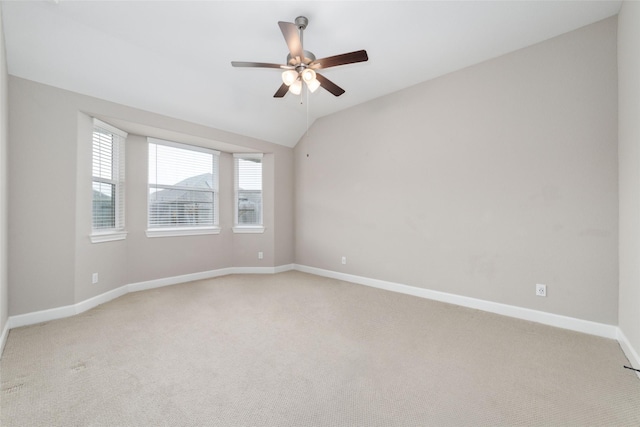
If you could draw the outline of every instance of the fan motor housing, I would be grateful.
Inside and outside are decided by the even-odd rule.
[[[303,51],[305,58],[299,64],[296,60],[296,58],[292,58],[291,54],[287,55],[286,63],[289,65],[296,67],[299,66],[303,66],[305,69],[307,65],[316,60],[316,59],[315,55],[311,52],[305,50]]]

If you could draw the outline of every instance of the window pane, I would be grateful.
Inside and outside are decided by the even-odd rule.
[[[216,197],[217,185],[217,156],[214,152],[196,147],[191,148],[167,141],[166,145],[149,141],[149,201],[148,224],[149,228],[176,227],[209,227],[217,225],[217,201]]]
[[[213,189],[213,154],[195,151],[157,144],[149,144],[150,148],[149,165],[149,184],[191,187],[207,189]]]
[[[238,225],[254,225],[261,224],[261,220],[260,215],[262,211],[262,196],[261,191],[248,191],[238,190]]]
[[[93,229],[111,229],[115,228],[116,219],[115,210],[115,185],[113,184],[97,182],[93,181]]]
[[[239,190],[262,190],[262,165],[260,159],[247,159],[237,158],[238,178],[238,182]]]
[[[99,129],[95,129],[93,133],[93,176],[109,180],[113,180],[113,134],[103,132]]]
[[[149,227],[158,227],[195,226],[210,226],[214,225],[214,196],[213,192],[192,190],[174,189],[162,189],[151,194],[149,202]]]
[[[125,226],[124,215],[125,194],[124,181],[125,154],[124,145],[127,134],[109,125],[94,118],[94,124],[92,138],[92,175],[93,203],[92,224],[94,230],[103,231],[123,231]]]
[[[262,156],[254,156],[248,155],[245,157],[238,154],[233,156],[235,157],[236,215],[235,224],[241,226],[243,225],[254,226],[262,225]]]

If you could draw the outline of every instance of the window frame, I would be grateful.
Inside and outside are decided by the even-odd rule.
[[[151,154],[149,148],[151,144],[167,146],[191,151],[207,153],[212,155],[212,186],[211,193],[213,193],[213,225],[199,226],[186,225],[182,226],[176,226],[154,227],[150,225],[151,189],[153,184],[149,181],[149,174],[147,170],[147,223],[146,236],[150,238],[219,234],[221,229],[219,223],[219,198],[220,152],[215,150],[203,147],[155,138],[147,137],[147,166],[149,165]],[[182,187],[162,184],[162,188],[171,188],[182,189]],[[156,189],[159,184],[155,183]]]
[[[234,225],[232,229],[234,233],[264,233],[265,229],[264,224],[264,183],[263,185],[264,170],[263,153],[233,153],[234,161]],[[260,219],[258,224],[239,224],[239,197],[240,193],[239,182],[239,174],[238,161],[240,160],[260,160],[261,168],[260,206],[260,211],[259,215]]]
[[[128,134],[123,131],[96,118],[93,118],[91,159],[91,190],[92,188],[91,228],[90,239],[92,243],[99,243],[126,239],[127,233],[125,229],[126,224],[125,219],[125,144]],[[93,195],[93,185],[97,182],[114,186],[115,199],[114,216],[114,227],[110,228],[94,228],[94,209],[95,205]],[[94,175],[95,138],[97,130],[108,133],[112,135],[111,179],[100,177]]]

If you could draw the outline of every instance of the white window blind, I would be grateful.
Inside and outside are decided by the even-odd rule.
[[[92,176],[93,202],[92,225],[93,233],[118,232],[123,231],[125,226],[125,188],[124,184],[125,178],[125,154],[124,143],[128,134],[97,119],[94,119],[92,158]]]
[[[203,148],[149,138],[149,186],[148,225],[149,229],[158,229],[195,228],[214,227],[218,225],[218,164],[219,152]]]
[[[262,189],[262,154],[234,154],[235,186],[235,225],[239,227],[246,226],[263,226]]]

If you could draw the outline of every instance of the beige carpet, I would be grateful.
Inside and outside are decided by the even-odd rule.
[[[515,426],[640,426],[640,378],[622,366],[627,363],[618,342],[413,297],[296,272],[273,275],[235,275],[130,294],[74,317],[11,330],[1,364],[1,426]]]

